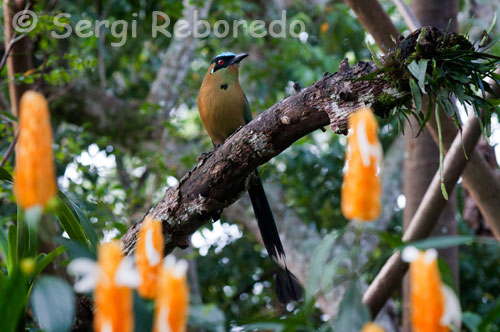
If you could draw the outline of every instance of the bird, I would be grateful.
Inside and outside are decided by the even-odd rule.
[[[210,65],[201,85],[198,97],[198,110],[205,129],[210,137],[215,148],[219,147],[232,133],[252,120],[252,114],[249,102],[239,82],[239,63],[249,55],[248,53],[237,54],[230,52],[224,52],[219,54],[211,60]],[[300,301],[302,297],[302,292],[297,279],[287,267],[285,254],[271,208],[266,196],[263,186],[256,169],[256,179],[249,187],[248,191],[261,235],[266,249],[271,260],[282,264],[284,268],[279,270],[275,277],[275,286],[277,297],[280,303],[287,304],[292,301]]]

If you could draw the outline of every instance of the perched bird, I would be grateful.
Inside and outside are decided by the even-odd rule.
[[[238,77],[238,64],[249,54],[236,54],[229,52],[224,52],[213,58],[200,88],[198,99],[198,107],[202,122],[215,147],[222,145],[225,140],[240,127],[253,120],[249,103],[240,85]],[[302,299],[301,289],[296,278],[286,267],[285,254],[270,206],[266,197],[262,183],[257,174],[257,179],[248,190],[254,211],[266,250],[273,261],[284,263],[285,269],[276,275],[276,291],[279,301],[283,304]]]

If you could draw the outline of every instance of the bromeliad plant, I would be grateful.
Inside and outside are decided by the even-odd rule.
[[[485,141],[491,135],[491,114],[496,113],[500,116],[500,95],[492,88],[492,84],[500,85],[500,75],[497,70],[500,64],[500,57],[485,53],[500,40],[500,35],[491,41],[487,38],[494,25],[495,19],[491,26],[479,40],[473,42],[469,41],[468,28],[465,35],[451,33],[432,27],[425,27],[406,38],[404,42],[415,46],[400,45],[399,50],[382,61],[378,61],[380,69],[370,77],[384,73],[383,78],[393,81],[396,89],[410,92],[412,99],[394,108],[391,112],[398,120],[399,127],[403,130],[405,120],[409,120],[409,115],[413,115],[419,124],[417,135],[422,131],[433,114],[435,116],[439,139],[441,187],[444,198],[449,199],[443,182],[444,178],[443,162],[444,158],[441,128],[440,111],[446,116],[453,119],[457,127],[461,130],[462,124],[459,112],[459,103],[467,113],[471,108],[479,122]]]

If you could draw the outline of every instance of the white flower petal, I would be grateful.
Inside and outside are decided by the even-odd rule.
[[[155,249],[153,241],[153,229],[149,229],[146,234],[145,251],[146,249],[146,257],[150,266],[155,266],[161,262],[161,259],[162,255]]]
[[[164,267],[172,270],[172,274],[177,278],[181,278],[186,273],[188,266],[188,265],[187,261],[183,259],[177,260],[175,256],[171,254],[171,255],[166,256],[164,260]]]
[[[460,302],[454,291],[450,287],[446,285],[442,285],[441,289],[443,294],[444,300],[444,306],[445,306],[443,315],[440,321],[442,326],[451,326],[455,327],[457,331],[460,330],[462,316]]]
[[[100,332],[113,332],[113,329],[112,324],[109,320],[105,320],[107,321],[104,321]]]
[[[172,332],[169,321],[169,308],[166,306],[161,306],[159,312],[158,317],[156,322],[158,330],[161,332]]]
[[[86,293],[92,291],[96,286],[99,279],[100,271],[99,267],[96,261],[88,258],[75,258],[68,266],[68,270],[69,274],[76,276],[78,278],[74,285],[74,290],[79,293]]]
[[[404,248],[401,254],[401,259],[405,262],[410,263],[414,261],[418,258],[419,252],[419,251],[416,247],[412,246],[408,246]]]
[[[371,162],[371,155],[376,159],[376,163],[379,164],[382,158],[382,148],[379,142],[375,142],[372,146],[368,140],[365,124],[365,120],[363,118],[359,123],[356,129],[356,136],[357,136],[360,153],[363,165],[366,167],[370,166]]]
[[[121,262],[115,274],[115,283],[120,286],[127,286],[133,288],[135,288],[139,286],[141,282],[141,278],[138,272],[134,267],[134,260],[130,257],[125,257]]]
[[[98,266],[96,261],[89,258],[81,257],[82,258],[77,258],[70,262],[67,267],[68,271],[71,275],[78,276],[82,276],[86,274],[90,273],[96,269],[98,269]]]
[[[424,256],[424,260],[427,264],[431,264],[435,260],[437,259],[438,253],[436,249],[432,248],[426,250]]]

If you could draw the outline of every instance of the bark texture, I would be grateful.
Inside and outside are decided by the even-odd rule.
[[[385,53],[390,49],[395,47],[395,41],[398,39],[399,33],[395,26],[392,23],[389,17],[378,1],[368,0],[345,0],[346,4],[353,10],[366,31],[372,35],[380,49],[384,50]]]
[[[31,44],[28,38],[24,37],[16,42],[12,47],[7,58],[7,71],[9,79],[9,90],[11,111],[13,115],[18,116],[19,108],[18,104],[21,96],[30,86],[26,84],[15,84],[14,79],[14,75],[17,73],[23,73],[33,68],[31,56]],[[14,16],[20,11],[26,9],[26,2],[23,0],[17,0],[13,1],[3,1],[4,26],[5,46],[18,35],[14,30],[12,20]]]
[[[355,79],[375,71],[377,67],[372,63],[361,62],[350,68],[345,60],[340,67],[338,73],[327,75],[311,86],[279,102],[228,138],[222,146],[202,159],[194,169],[183,177],[176,187],[168,189],[162,201],[149,211],[148,215],[163,221],[166,238],[166,252],[171,251],[175,246],[186,247],[188,236],[221,210],[237,200],[246,190],[250,172],[281,152],[304,135],[330,124],[334,132],[346,132],[348,115],[361,107],[371,106],[377,114],[382,115],[398,104],[409,100],[409,92],[399,91],[391,86],[391,82],[384,80],[369,81]],[[137,222],[122,238],[122,247],[129,254],[133,249],[141,222]],[[379,100],[382,95],[384,103]]]

